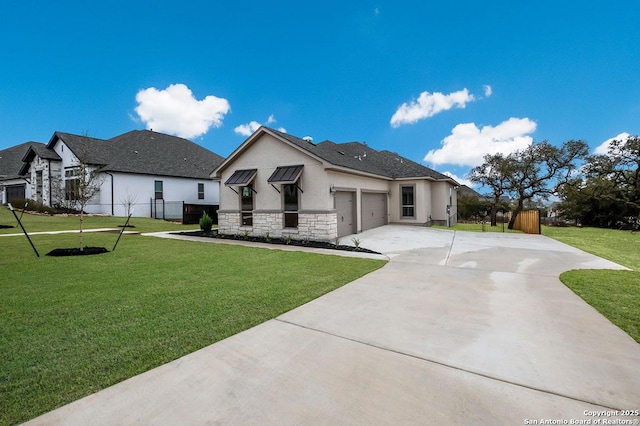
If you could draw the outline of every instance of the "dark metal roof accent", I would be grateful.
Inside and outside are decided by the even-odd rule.
[[[302,172],[304,165],[297,165],[295,166],[287,166],[277,167],[276,169],[268,180],[268,183],[291,184],[296,183]]]
[[[229,179],[225,182],[225,186],[230,186],[234,185],[239,186],[244,186],[251,182],[254,178],[257,172],[257,169],[247,169],[245,170],[236,170]]]

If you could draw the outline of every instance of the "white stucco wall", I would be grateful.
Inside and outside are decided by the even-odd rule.
[[[125,204],[129,199],[133,204],[133,216],[140,217],[151,217],[151,201],[155,196],[155,180],[163,180],[163,198],[166,203],[173,203],[177,206],[182,202],[192,204],[220,204],[220,193],[219,182],[210,178],[202,179],[123,173],[108,173],[102,172],[97,180],[101,183],[100,190],[88,204],[85,209],[87,213],[126,216]],[[62,141],[58,141],[52,149],[61,157],[61,161],[49,161],[36,157],[30,166],[30,183],[26,190],[28,198],[36,199],[36,172],[40,169],[43,173],[43,188],[42,201],[48,205],[56,204],[49,191],[51,181],[64,180],[64,169],[78,165],[78,159]],[[198,199],[198,183],[204,184],[204,199]]]
[[[221,178],[220,209],[224,211],[240,211],[240,197],[234,190],[238,191],[237,187],[230,188],[223,185],[236,170],[257,169],[257,174],[253,181],[255,210],[269,211],[282,210],[283,206],[282,196],[267,181],[276,168],[282,166],[305,165],[297,185],[304,191],[299,196],[299,210],[328,210],[333,208],[330,203],[329,185],[321,163],[308,155],[276,139],[269,135],[265,134],[235,159],[222,173]],[[274,185],[280,190],[280,185]]]
[[[425,179],[418,180],[404,180],[393,182],[392,187],[392,194],[391,198],[392,208],[390,221],[394,223],[400,223],[416,225],[422,225],[429,224],[432,213],[432,186],[433,182]],[[402,193],[401,186],[410,186],[414,187],[415,216],[413,218],[401,217],[402,207]]]
[[[129,201],[134,205],[133,217],[151,217],[151,201],[155,196],[155,180],[163,181],[163,198],[167,204],[181,202],[192,204],[219,204],[219,182],[209,179],[199,180],[195,179],[149,175],[139,175],[124,173],[102,173],[102,184],[99,196],[99,201],[87,207],[88,212],[93,213],[112,214],[116,216],[126,216],[125,202]],[[204,184],[204,199],[198,199],[198,183]],[[113,199],[112,196],[112,183],[113,185]]]
[[[63,141],[59,140],[55,144],[52,149],[61,157],[61,162],[63,171],[65,167],[70,167],[78,165],[79,161],[78,159]]]
[[[456,191],[451,183],[445,182],[432,182],[432,203],[433,207],[432,214],[432,219],[436,222],[445,225],[449,224],[452,225],[456,223],[448,223],[448,216],[446,208],[451,202],[451,213],[452,217],[455,217],[455,206],[457,202]]]

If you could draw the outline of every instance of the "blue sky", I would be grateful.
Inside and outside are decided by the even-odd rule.
[[[1,6],[0,45],[0,150],[30,140],[47,142],[55,130],[107,139],[130,130],[149,128],[186,137],[225,157],[231,153],[257,124],[265,124],[300,137],[311,136],[317,142],[327,139],[337,142],[364,141],[375,149],[387,149],[461,179],[487,152],[505,152],[544,140],[559,145],[568,139],[583,139],[594,149],[622,133],[640,134],[640,3],[634,0],[601,2],[515,1],[342,1],[304,2],[120,1],[98,2],[25,0]]]

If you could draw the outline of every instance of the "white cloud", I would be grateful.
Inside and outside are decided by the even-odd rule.
[[[492,87],[489,85],[485,85],[483,86],[485,97],[490,97],[492,94]]]
[[[254,133],[262,124],[256,121],[251,121],[251,122],[244,124],[238,126],[234,128],[234,132],[247,137]],[[268,118],[266,122],[267,125],[275,123],[277,121],[272,113]],[[281,132],[286,133],[286,129],[282,127],[276,129]]]
[[[261,125],[261,124],[255,121],[248,122],[250,123],[240,125],[234,128],[234,132],[241,135],[245,136],[249,136],[257,130]]]
[[[404,124],[412,124],[418,121],[435,115],[443,111],[449,110],[453,108],[465,108],[466,104],[475,100],[475,98],[466,88],[446,95],[440,92],[430,93],[426,91],[421,93],[417,100],[413,99],[408,103],[403,103],[396,111],[393,115],[390,121],[392,127],[398,127]]]
[[[533,138],[529,135],[536,130],[537,124],[528,118],[511,118],[495,126],[483,126],[479,129],[475,123],[468,123],[458,124],[452,129],[452,133],[443,140],[441,148],[429,151],[423,160],[433,164],[450,164],[473,167],[482,164],[484,155],[499,153],[508,154],[514,151],[525,148],[533,143]]]
[[[446,171],[447,172],[443,172],[443,174],[452,178],[458,182],[459,184],[469,186],[467,187],[472,187],[476,184],[467,179],[468,178],[459,177],[456,175],[450,172]]]
[[[623,132],[613,138],[611,138],[605,141],[597,147],[595,148],[594,153],[600,155],[606,155],[608,152],[609,147],[612,141],[617,140],[626,140],[630,137],[630,133]]]
[[[223,118],[230,110],[229,102],[225,99],[210,95],[201,100],[197,100],[190,89],[185,84],[174,84],[161,91],[153,87],[141,90],[137,93],[136,98],[138,105],[135,109],[141,120],[146,124],[146,128],[175,135],[186,138],[193,138],[203,135],[212,127],[221,127]]]

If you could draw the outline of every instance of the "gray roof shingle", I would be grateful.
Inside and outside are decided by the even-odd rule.
[[[56,155],[52,148],[58,140],[62,140],[76,156],[86,163],[100,166],[103,171],[205,179],[210,179],[210,173],[225,159],[218,155],[186,139],[147,130],[134,130],[107,140],[100,139],[60,132],[55,132],[47,146],[47,151]],[[42,157],[48,153],[37,153]]]
[[[456,183],[453,179],[441,173],[399,155],[386,150],[378,151],[364,144],[358,142],[336,143],[327,140],[317,144],[296,137],[270,128],[266,128],[270,131],[327,162],[333,165],[393,179],[412,178],[428,178],[436,180],[446,180]]]
[[[47,156],[42,158],[49,158],[49,155],[44,153],[47,151],[45,144],[37,142],[27,142],[22,144],[9,148],[0,151],[0,180],[16,179],[21,178],[20,171],[23,165],[23,159],[30,149],[40,152]]]
[[[104,167],[104,171],[110,171],[134,173],[209,179],[211,172],[223,162],[224,158],[186,139],[146,130],[135,130],[108,140],[112,147],[112,160]]]

